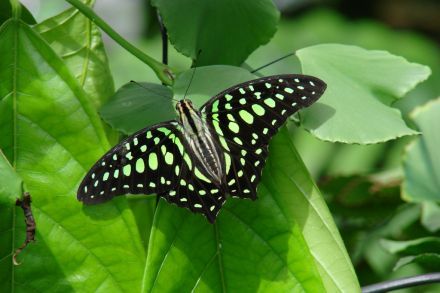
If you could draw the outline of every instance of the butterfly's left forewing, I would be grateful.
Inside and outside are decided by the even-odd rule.
[[[104,155],[90,170],[81,183],[77,195],[79,200],[89,204],[100,203],[110,199],[115,196],[129,193],[134,194],[142,194],[161,193],[174,187],[178,180],[178,175],[175,168],[182,163],[184,154],[183,147],[176,143],[181,140],[181,134],[177,122],[171,121],[158,124],[154,126],[144,129],[132,135],[117,145]]]
[[[202,174],[185,145],[185,140],[178,123],[173,121],[158,124],[135,133],[117,145],[108,152],[93,166],[80,184],[77,195],[79,200],[87,204],[94,204],[106,201],[117,195],[129,194],[156,194],[181,207],[187,208],[191,211],[204,214],[210,222],[214,222],[217,214],[225,201],[225,191],[213,184],[211,180]]]
[[[235,86],[217,95],[211,99],[202,107],[201,111],[210,127],[218,134],[221,145],[224,151],[227,168],[227,180],[228,192],[233,196],[256,199],[256,190],[268,153],[268,143],[272,137],[284,123],[288,117],[302,108],[309,106],[317,100],[325,90],[326,86],[324,82],[314,77],[302,75],[277,75],[258,79]]]

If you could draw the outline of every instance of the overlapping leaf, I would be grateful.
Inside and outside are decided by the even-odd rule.
[[[12,258],[14,251],[14,240],[20,236],[16,237],[16,234],[19,235],[20,231],[16,226],[24,226],[19,224],[17,225],[17,221],[21,222],[23,217],[17,216],[15,209],[15,203],[16,199],[21,197],[21,186],[22,182],[20,177],[16,174],[14,170],[0,150],[0,174],[1,178],[0,191],[0,271],[0,291],[5,292],[12,292],[13,290],[14,270]],[[21,232],[24,236],[25,231],[24,228]]]
[[[396,264],[394,269],[396,270],[405,265],[412,263],[417,263],[423,266],[432,271],[438,271],[440,268],[440,254],[438,253],[440,250],[440,237],[426,237],[407,241],[401,241],[383,240],[382,245],[390,252],[397,255],[402,256]]]
[[[114,88],[113,79],[111,75],[106,54],[100,32],[97,26],[73,7],[67,10],[36,25],[35,28],[41,35],[51,46],[59,56],[61,56],[67,65],[96,107],[98,108],[114,93]],[[93,4],[95,0],[86,0],[85,3],[89,5]]]
[[[176,118],[172,102],[172,93],[170,89],[162,85],[149,83],[128,83],[119,89],[100,110],[101,117],[114,128],[126,134],[131,134],[138,130],[151,125]]]
[[[270,148],[271,154],[259,188],[259,199],[253,202],[231,198],[221,212],[215,225],[211,225],[199,216],[161,201],[156,212],[144,277],[143,290],[158,292],[177,290],[203,292],[207,290],[220,292],[241,291],[285,292],[290,291],[325,292],[356,292],[360,290],[348,256],[327,208],[290,141],[287,131],[283,130],[274,138]]]
[[[252,1],[242,0],[230,1],[226,0],[216,1],[185,0],[176,2],[172,0],[153,0],[152,4],[158,8],[168,32],[170,40],[176,49],[185,55],[197,60],[197,65],[224,64],[239,65],[246,59],[249,54],[259,46],[268,42],[275,32],[279,16],[278,11],[271,0],[256,0]],[[197,56],[200,49],[201,53]]]
[[[402,195],[404,199],[411,201],[431,201],[440,202],[440,156],[439,152],[440,138],[440,133],[436,126],[440,125],[440,99],[437,99],[417,109],[411,115],[414,121],[422,133],[422,135],[408,147],[403,163],[404,165],[405,180],[402,189]]]
[[[416,134],[417,132],[407,127],[398,110],[389,106],[397,99],[402,96],[430,75],[430,68],[410,62],[401,57],[394,56],[384,51],[370,51],[357,47],[331,44],[308,47],[300,50],[296,53],[301,62],[303,73],[316,76],[324,80],[328,86],[325,94],[315,106],[304,111],[303,119],[304,127],[320,139],[334,142],[355,143],[365,144],[381,142],[408,135]]]
[[[14,270],[14,291],[117,291],[138,290],[144,254],[133,216],[123,197],[104,205],[93,207],[83,207],[76,199],[76,188],[85,172],[103,152],[109,148],[100,120],[82,88],[64,63],[39,35],[21,21],[10,20],[0,29],[0,78],[2,82],[0,89],[0,120],[1,130],[0,145],[9,161],[13,163],[33,197],[33,210],[38,227],[36,236],[37,244],[28,247],[22,255],[23,264]],[[0,185],[8,184],[2,176]]]

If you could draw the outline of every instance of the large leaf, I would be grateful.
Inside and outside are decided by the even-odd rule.
[[[235,84],[257,78],[245,70],[234,66],[214,65],[212,66],[198,67],[190,84],[194,69],[187,70],[178,75],[175,81],[172,93],[166,86],[149,83],[129,83],[120,88],[101,109],[100,113],[103,119],[113,127],[121,131],[126,134],[130,134],[145,127],[161,122],[172,119],[177,119],[172,99],[177,100],[183,99],[185,96],[193,101],[196,107],[202,106],[210,97]]]
[[[326,92],[315,107],[305,110],[303,118],[304,127],[322,140],[365,144],[387,141],[402,136],[416,134],[417,132],[407,127],[398,110],[389,106],[398,98],[402,96],[430,75],[430,68],[410,62],[401,57],[394,56],[384,51],[369,51],[358,47],[332,44],[308,47],[297,51],[297,55],[301,62],[303,73],[316,76],[324,80],[328,85]]]
[[[13,283],[14,277],[13,278],[14,270],[12,256],[14,252],[14,239],[16,238],[15,234],[20,234],[19,230],[16,231],[17,221],[22,221],[22,217],[16,215],[15,203],[16,199],[21,197],[21,178],[16,173],[3,154],[0,149],[0,175],[1,179],[0,190],[0,269],[0,290],[3,292],[12,292]],[[23,236],[25,233],[25,228],[20,232]]]
[[[172,103],[172,91],[163,85],[148,83],[128,83],[119,89],[100,110],[101,117],[114,128],[126,134],[130,134],[145,127],[168,120],[175,119],[176,115]]]
[[[439,149],[440,141],[440,133],[436,126],[440,125],[440,98],[439,98],[415,110],[411,115],[414,121],[422,133],[422,135],[408,147],[403,163],[404,167],[405,178],[402,188],[402,195],[405,200],[412,201],[433,201],[440,202],[440,153]]]
[[[12,9],[11,2],[8,0],[3,0],[5,1],[0,1],[0,25],[10,18],[12,17]],[[33,16],[30,12],[25,6],[20,3],[21,14],[20,17],[22,20],[29,24],[34,24],[37,22],[36,21]]]
[[[231,199],[222,210],[215,225],[210,225],[204,219],[185,210],[176,208],[163,201],[159,203],[151,236],[143,285],[143,290],[160,292],[176,290],[183,291],[239,291],[253,292],[257,291],[276,292],[298,291],[315,292],[358,292],[359,288],[352,266],[331,216],[325,204],[292,144],[285,128],[273,140],[270,147],[270,157],[259,188],[259,199],[253,202],[239,199]]]
[[[149,243],[149,255],[144,275],[143,290],[179,290],[184,291],[193,289],[219,291],[223,288],[230,289],[290,290],[295,287],[321,291],[325,288],[331,291],[338,290],[358,291],[358,285],[347,254],[329,213],[325,205],[293,147],[285,130],[278,140],[273,143],[271,149],[274,164],[270,163],[265,172],[268,179],[261,186],[261,198],[255,202],[231,199],[220,216],[218,224],[213,227],[201,217],[163,202],[159,203]],[[199,107],[210,97],[224,89],[237,83],[255,78],[252,74],[240,68],[229,66],[207,66],[196,69],[191,85],[189,85],[194,70],[188,70],[177,77],[173,90],[175,99],[181,99],[186,94]],[[143,109],[141,114],[146,117],[153,116],[158,112],[157,106]],[[134,107],[129,115],[135,124],[138,119],[133,119],[138,108]],[[153,93],[145,96],[146,102],[152,97]],[[139,124],[137,128],[146,127]]]
[[[112,291],[138,291],[145,256],[133,216],[123,197],[103,205],[92,207],[83,207],[76,199],[76,188],[87,170],[102,153],[109,148],[100,120],[81,87],[60,58],[42,38],[21,21],[10,20],[0,28],[0,100],[0,123],[1,127],[0,148],[4,148],[7,158],[13,163],[33,198],[33,209],[37,227],[37,244],[29,246],[20,256],[23,262],[14,272],[14,291]],[[2,176],[0,186],[8,184]]]
[[[177,1],[171,0],[153,0],[152,4],[158,8],[168,32],[170,40],[176,49],[185,55],[197,60],[197,65],[222,64],[239,65],[246,59],[249,54],[259,46],[268,42],[275,32],[279,16],[279,13],[271,0],[256,0],[252,1],[244,0],[222,0],[218,1],[186,0]],[[197,57],[199,50],[201,50],[201,54]]]
[[[65,11],[38,24],[35,28],[65,62],[80,84],[88,95],[93,101],[95,106],[98,108],[113,94],[114,90],[113,80],[109,69],[108,62],[100,32],[97,26],[90,20],[73,7]],[[89,5],[93,4],[94,0],[86,0],[85,3]]]
[[[257,78],[258,77],[239,67],[220,65],[214,65],[212,66],[198,67],[198,68],[185,71],[178,75],[174,84],[173,89],[175,99],[181,99],[186,98],[191,99],[196,107],[200,107],[211,97],[234,85]]]
[[[292,19],[285,18],[280,21],[277,32],[269,44],[258,49],[245,61],[255,68],[267,63],[294,50],[324,43],[337,43],[360,46],[366,49],[385,50],[395,55],[400,56],[417,63],[428,65],[432,69],[432,74],[428,79],[406,95],[403,99],[399,99],[394,106],[402,110],[405,114],[415,106],[424,103],[440,92],[440,49],[433,39],[410,30],[396,30],[380,22],[373,20],[364,19],[357,21],[347,19],[336,10],[312,9]],[[262,72],[266,75],[278,73],[285,73],[300,72],[299,67],[292,61],[296,59],[292,57],[267,67]]]

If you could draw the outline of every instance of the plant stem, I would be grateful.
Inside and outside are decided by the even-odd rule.
[[[21,6],[19,1],[17,0],[10,0],[10,2],[12,9],[12,17],[17,20],[18,19],[20,19],[21,13]]]
[[[440,283],[440,273],[438,272],[436,273],[432,273],[419,275],[411,277],[404,278],[393,280],[383,282],[363,287],[362,290],[363,293],[374,293],[387,292],[399,289],[406,288],[434,283]]]
[[[114,30],[88,6],[78,0],[65,0],[77,9],[100,28],[117,43],[143,62],[153,69],[157,76],[164,84],[168,85],[172,85],[174,81],[174,75],[171,69],[166,65],[159,62],[153,58],[144,53],[139,49],[134,46],[126,40],[119,34]]]

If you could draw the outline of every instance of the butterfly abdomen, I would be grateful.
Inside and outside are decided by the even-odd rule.
[[[217,147],[218,143],[208,125],[202,118],[200,113],[194,109],[190,100],[185,99],[178,102],[177,107],[176,107],[179,113],[187,148],[189,153],[194,155],[190,156],[194,159],[195,164],[206,177],[212,181],[215,185],[220,186],[224,183],[225,173],[225,166],[223,154],[220,148]]]

